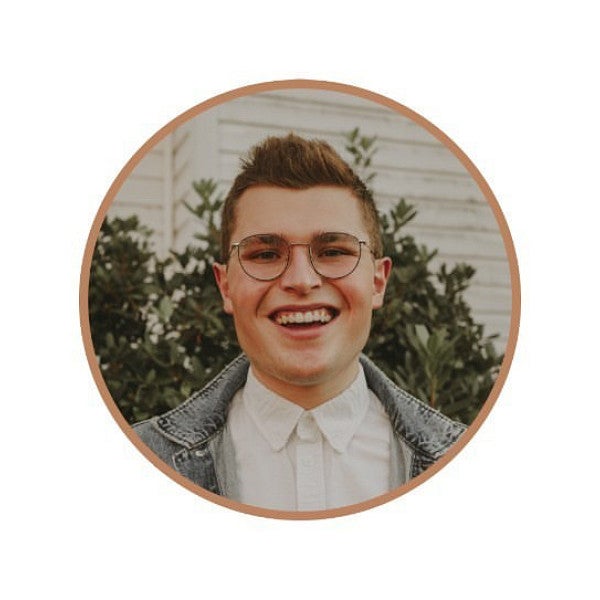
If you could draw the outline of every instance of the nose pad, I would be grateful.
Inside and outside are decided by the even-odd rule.
[[[294,244],[290,246],[289,262],[286,269],[280,279],[281,287],[295,289],[305,293],[311,289],[320,286],[322,282],[322,278],[314,269],[309,256],[309,248],[308,244]]]

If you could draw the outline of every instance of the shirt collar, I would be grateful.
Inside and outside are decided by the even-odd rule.
[[[370,400],[368,388],[362,367],[359,364],[359,372],[353,383],[339,395],[310,411],[313,415],[321,431],[333,448],[340,453],[345,451],[348,445],[366,416]]]
[[[369,393],[362,366],[359,364],[359,372],[353,383],[339,395],[310,411],[306,411],[296,404],[274,393],[258,381],[250,368],[243,394],[243,404],[258,429],[268,442],[274,451],[279,451],[286,445],[302,414],[308,412],[312,414],[321,432],[333,448],[339,452],[344,452],[366,415],[369,403]]]

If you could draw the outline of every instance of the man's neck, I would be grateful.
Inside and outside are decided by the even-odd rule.
[[[257,380],[269,390],[306,410],[311,410],[339,395],[351,385],[357,377],[359,369],[359,364],[358,360],[343,371],[334,376],[325,378],[321,381],[301,383],[286,381],[263,372],[251,366],[252,371]]]

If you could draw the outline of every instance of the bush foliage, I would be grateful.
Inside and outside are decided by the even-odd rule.
[[[141,225],[136,217],[106,219],[101,228],[92,259],[89,290],[89,314],[92,339],[102,375],[113,398],[128,422],[136,422],[173,408],[215,376],[226,364],[240,353],[231,317],[225,315],[211,269],[213,258],[219,256],[218,217],[223,201],[213,180],[203,180],[193,184],[199,202],[187,208],[200,220],[195,242],[180,253],[172,252],[167,259],[159,259],[150,246],[151,231]],[[461,263],[449,268],[444,264],[434,273],[429,265],[437,252],[418,244],[412,236],[404,233],[405,225],[416,217],[416,209],[401,199],[389,212],[381,216],[385,255],[390,256],[394,264],[383,308],[374,312],[371,335],[365,351],[392,380],[411,393],[453,418],[470,424],[487,398],[498,372],[502,357],[495,352],[491,336],[486,336],[482,325],[475,322],[463,295],[475,273],[473,267]],[[376,150],[375,139],[362,136],[356,129],[348,135],[346,148],[355,167],[368,184],[377,175],[369,171],[372,157]]]

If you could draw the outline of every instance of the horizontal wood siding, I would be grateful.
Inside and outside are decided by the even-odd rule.
[[[165,232],[164,207],[164,196],[165,176],[164,171],[165,149],[166,144],[162,141],[143,157],[123,184],[116,195],[112,205],[108,212],[108,217],[115,217],[126,218],[136,214],[143,224],[152,230],[155,247],[162,253]]]

